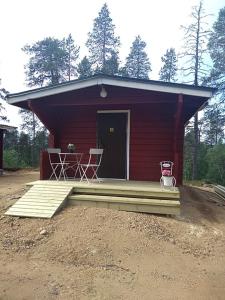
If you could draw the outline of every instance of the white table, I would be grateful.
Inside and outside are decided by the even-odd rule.
[[[83,155],[83,153],[73,152],[75,153],[69,152],[66,153],[60,152],[59,155],[60,162],[65,166],[62,171],[64,179],[75,179],[78,171],[80,176],[81,177],[80,163]],[[74,172],[74,177],[68,177],[66,172],[70,169]]]

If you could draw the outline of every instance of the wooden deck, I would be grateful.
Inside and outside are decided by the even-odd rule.
[[[161,188],[159,183],[153,182],[128,181],[116,180],[106,180],[99,183],[93,182],[91,183],[75,181],[56,181],[42,180],[33,182],[26,184],[29,186],[39,186],[44,189],[52,188],[50,189],[56,189],[56,192],[59,187],[70,187],[72,191],[67,198],[69,205],[76,205],[100,207],[129,211],[162,214],[169,214],[176,215],[180,213],[180,201],[179,203],[180,194],[177,188],[170,190]]]

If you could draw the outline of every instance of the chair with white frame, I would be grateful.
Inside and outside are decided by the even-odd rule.
[[[47,148],[47,150],[49,158],[49,162],[51,166],[52,170],[52,173],[49,179],[53,178],[54,176],[56,180],[59,180],[62,176],[64,180],[66,180],[65,171],[65,169],[68,165],[68,163],[62,162],[61,158],[59,154],[61,153],[61,149],[59,148]]]
[[[89,184],[90,181],[89,181],[87,173],[90,168],[93,173],[93,177],[92,175],[91,180],[96,179],[99,183],[100,181],[98,177],[97,172],[100,166],[102,160],[103,150],[104,149],[100,149],[92,148],[89,151],[89,159],[87,164],[83,164],[83,163],[80,164],[80,168],[82,175],[80,181],[86,180]]]

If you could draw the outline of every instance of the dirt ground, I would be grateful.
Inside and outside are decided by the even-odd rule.
[[[17,200],[26,190],[24,183],[38,179],[38,172],[22,171],[0,177],[0,300],[39,299],[98,299],[165,300],[202,299],[206,300],[225,299],[225,202],[208,189],[201,189],[193,187],[181,187],[182,200],[181,216],[177,217],[159,216],[148,214],[121,212],[115,210],[78,207],[67,207],[50,220],[12,217],[4,216],[5,210]]]

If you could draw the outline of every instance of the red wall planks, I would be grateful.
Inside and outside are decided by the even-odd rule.
[[[174,117],[176,108],[174,103],[168,103],[164,105],[155,103],[153,104],[117,105],[112,110],[130,110],[130,180],[145,180],[158,181],[160,177],[160,169],[159,162],[163,160],[174,160],[174,128],[175,124]],[[89,148],[96,147],[97,137],[97,111],[103,109],[101,106],[72,106],[70,107],[61,107],[57,113],[60,120],[60,125],[57,129],[57,147],[61,147],[62,151],[67,151],[67,145],[72,142],[76,147],[76,151],[88,154]],[[181,138],[178,140],[180,152],[183,152],[182,147],[183,139]],[[182,153],[179,153],[179,157],[178,161],[182,166]],[[182,175],[179,171],[178,183],[182,181]],[[104,109],[112,109],[111,107],[104,107]]]

